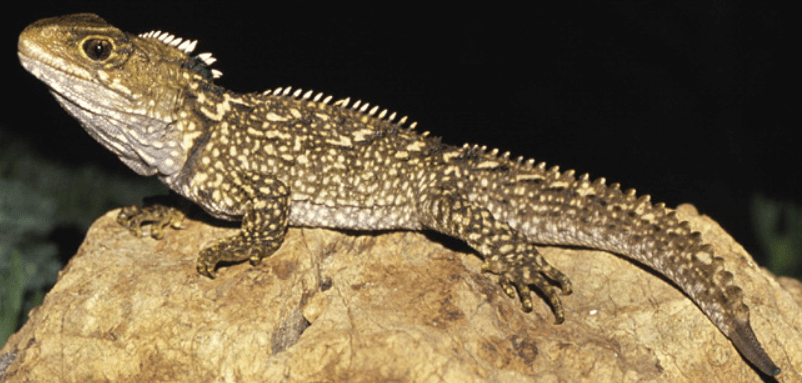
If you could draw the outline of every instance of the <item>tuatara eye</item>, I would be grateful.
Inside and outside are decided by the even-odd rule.
[[[110,56],[112,49],[112,45],[110,41],[102,39],[90,39],[85,41],[83,45],[83,49],[86,54],[91,60],[96,61],[102,61],[106,59]]]

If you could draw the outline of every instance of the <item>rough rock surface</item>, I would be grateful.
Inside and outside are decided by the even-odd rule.
[[[549,307],[541,301],[530,315],[521,311],[518,302],[505,296],[492,277],[479,272],[480,259],[460,244],[447,248],[443,238],[411,232],[359,234],[304,228],[291,229],[285,243],[277,253],[256,268],[246,263],[222,267],[213,281],[195,273],[195,254],[213,238],[230,235],[237,230],[193,220],[185,221],[186,230],[168,232],[163,240],[136,238],[115,223],[116,210],[99,218],[52,290],[21,331],[13,335],[0,352],[1,382],[36,381],[129,381],[412,382],[761,382],[760,376],[691,301],[667,281],[619,257],[604,252],[550,247],[542,248],[544,256],[573,280],[575,294],[562,298],[566,311],[566,323],[555,326]],[[799,381],[802,368],[802,284],[796,280],[776,277],[755,265],[746,252],[707,217],[697,215],[692,206],[683,205],[678,212],[722,254],[744,290],[756,334],[783,372],[777,379],[783,382]]]

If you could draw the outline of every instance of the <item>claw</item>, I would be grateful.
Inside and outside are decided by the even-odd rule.
[[[526,284],[520,284],[519,287],[519,293],[523,311],[527,312],[531,312],[533,309],[533,305],[531,297],[531,291]]]
[[[184,216],[183,212],[175,208],[162,205],[153,205],[142,208],[135,206],[124,207],[117,216],[117,223],[126,228],[135,236],[139,237],[148,235],[157,240],[162,238],[164,234],[164,228],[169,226],[175,229],[181,229]]]
[[[211,279],[215,278],[214,266],[213,265],[210,269],[209,265],[202,264],[199,260],[197,264],[197,269],[198,273],[207,277]]]
[[[260,264],[262,259],[262,258],[258,252],[253,252],[257,254],[255,254],[250,257],[249,258],[249,262],[252,266],[256,266]]]
[[[482,270],[500,275],[499,284],[505,294],[513,298],[517,296],[521,303],[523,311],[528,312],[533,311],[532,292],[531,285],[543,294],[551,307],[555,317],[555,323],[560,324],[565,320],[564,312],[559,295],[567,295],[572,293],[572,286],[570,280],[558,270],[550,266],[534,248],[530,246],[526,250],[526,254],[522,256],[516,256],[512,254],[500,255],[487,258],[482,265]]]
[[[217,240],[213,245],[200,251],[197,258],[196,265],[198,273],[213,279],[215,278],[215,269],[218,262],[225,259],[224,256],[225,252],[222,240]]]
[[[514,299],[516,297],[515,294],[515,290],[514,286],[510,283],[510,281],[503,277],[499,278],[499,284],[501,287],[503,292],[509,297]]]

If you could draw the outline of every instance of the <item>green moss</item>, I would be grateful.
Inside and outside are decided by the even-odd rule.
[[[754,230],[764,253],[768,256],[769,269],[777,275],[799,276],[802,271],[802,207],[790,202],[774,201],[756,194],[752,201],[751,211]]]
[[[127,178],[107,173],[94,166],[88,166],[74,169],[50,162],[37,156],[23,143],[10,139],[0,131],[0,211],[0,344],[27,319],[27,312],[41,301],[44,294],[55,283],[58,271],[63,267],[63,262],[73,255],[77,245],[93,220],[107,211],[117,207],[139,203],[144,196],[166,193],[166,188],[155,179],[136,177]]]

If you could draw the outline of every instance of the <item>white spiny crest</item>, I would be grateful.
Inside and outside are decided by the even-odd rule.
[[[197,44],[197,40],[193,40],[183,39],[167,32],[163,32],[158,30],[148,32],[137,35],[142,38],[150,38],[155,39],[167,45],[174,47],[188,55],[194,50]]]
[[[158,30],[148,32],[137,35],[142,38],[154,39],[164,44],[177,49],[186,55],[190,55],[196,48],[198,41],[196,40],[190,40],[181,38],[169,33]],[[218,60],[208,52],[195,55],[195,58],[201,60],[206,66],[210,66]],[[222,78],[222,72],[216,69],[210,69],[211,74],[214,79]]]
[[[333,105],[335,106],[339,106],[345,108],[347,108],[349,103],[350,103],[350,97],[346,97],[348,98],[337,100],[339,101],[335,101]]]
[[[200,59],[206,66],[210,66],[218,60],[211,55],[213,54],[209,52],[205,52],[199,54],[194,57]],[[213,78],[216,79],[222,77],[222,72],[216,69],[210,69]]]
[[[197,55],[196,57],[203,61],[206,65],[211,65],[218,60],[216,58],[211,55],[213,54],[209,52],[205,52]]]
[[[397,116],[396,112],[390,113],[388,109],[384,109],[379,112],[380,108],[378,105],[373,105],[372,109],[370,104],[361,100],[351,103],[351,97],[339,99],[331,105],[346,109],[351,109],[372,117],[392,123]],[[305,91],[301,88],[294,89],[290,86],[286,87],[278,87],[274,89],[267,89],[260,94],[263,96],[269,96],[290,97],[301,100],[311,100],[314,102],[321,102],[324,104],[330,104],[334,96],[326,95],[322,92],[315,93],[311,90]],[[403,116],[396,124],[403,125],[407,124],[407,116]],[[417,122],[414,122],[408,125],[408,129],[415,129]],[[199,58],[206,60],[206,54],[201,54],[205,56],[198,55]]]

